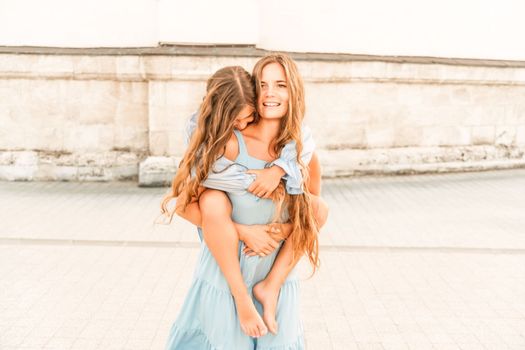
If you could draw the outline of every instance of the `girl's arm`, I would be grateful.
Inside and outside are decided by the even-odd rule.
[[[263,170],[251,170],[247,172],[258,175],[255,181],[249,186],[248,191],[257,196],[263,198],[270,198],[271,194],[277,187],[281,178],[286,179],[286,191],[290,194],[298,194],[302,193],[302,183],[303,181],[301,172],[297,163],[297,153],[295,141],[291,141],[285,145],[279,158],[272,162],[270,167]],[[303,125],[302,132],[302,140],[303,148],[301,152],[301,159],[304,164],[309,164],[313,156],[315,145],[312,135],[311,130],[308,126]]]

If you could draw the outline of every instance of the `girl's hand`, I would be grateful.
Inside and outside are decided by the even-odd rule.
[[[265,256],[273,252],[279,245],[280,240],[278,238],[281,231],[269,225],[247,225],[235,224],[239,233],[239,239],[244,242],[246,246],[244,249],[245,254],[251,256],[257,255],[261,256]],[[245,253],[249,251],[249,254]]]
[[[276,188],[277,188],[283,175],[285,174],[284,170],[278,166],[275,165],[271,167],[259,170],[260,169],[251,169],[246,172],[250,174],[254,174],[257,176],[253,183],[249,186],[248,191],[254,195],[260,198],[264,198],[268,199]]]

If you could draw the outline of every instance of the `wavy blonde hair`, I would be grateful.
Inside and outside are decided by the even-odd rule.
[[[288,195],[281,189],[275,193],[274,200],[280,201],[288,210],[289,219],[292,224],[293,228],[289,237],[292,241],[294,261],[300,258],[304,252],[307,256],[313,268],[313,273],[319,266],[319,247],[318,238],[319,228],[315,218],[310,192],[305,184],[308,180],[308,173],[305,166],[300,157],[303,148],[301,128],[305,112],[304,84],[295,62],[286,54],[279,53],[265,56],[258,61],[254,67],[252,75],[257,94],[260,97],[261,89],[261,81],[263,69],[269,64],[277,63],[284,69],[289,97],[287,114],[280,121],[280,133],[272,145],[272,151],[279,156],[283,148],[288,142],[295,141],[297,156],[297,160],[303,176],[303,193],[298,195]]]
[[[207,82],[206,94],[200,106],[197,121],[197,126],[171,185],[171,191],[163,200],[161,204],[161,214],[169,216],[170,222],[176,210],[167,208],[170,200],[180,195],[184,188],[188,194],[184,204],[184,208],[195,198],[199,198],[199,187],[208,175],[214,162],[224,154],[226,145],[233,132],[235,119],[245,106],[255,107],[255,89],[250,74],[243,68],[239,66],[231,66],[220,69],[209,78]]]

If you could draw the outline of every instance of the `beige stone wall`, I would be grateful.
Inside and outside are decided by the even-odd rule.
[[[165,53],[146,54],[141,52],[115,53],[99,53],[88,51],[58,54],[40,53],[0,53],[0,178],[10,180],[107,180],[136,178],[139,173],[139,163],[152,156],[143,171],[166,173],[183,153],[182,133],[186,118],[195,110],[203,96],[206,77],[224,65],[242,65],[250,71],[260,52],[241,54],[203,54],[196,48],[194,53],[181,54]],[[326,176],[372,173],[394,173],[501,168],[525,165],[525,64],[497,62],[433,62],[422,60],[404,61],[385,58],[366,59],[337,55],[301,55],[296,58],[306,83],[308,124],[312,127]],[[158,160],[163,166],[155,168]]]

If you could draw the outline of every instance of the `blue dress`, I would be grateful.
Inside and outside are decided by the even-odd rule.
[[[216,261],[203,241],[201,245],[199,257],[191,286],[177,319],[171,328],[166,348],[170,350],[274,350],[289,350],[304,349],[303,330],[299,315],[299,283],[295,271],[291,272],[281,289],[277,306],[276,317],[279,327],[277,336],[269,333],[262,337],[252,338],[246,335],[241,329],[234,302],[227,283]],[[260,199],[249,193],[238,195],[228,193],[232,206],[232,219],[236,222],[249,225],[256,224],[268,224],[274,217],[275,205],[270,199]],[[239,257],[242,275],[250,294],[254,285],[265,278],[272,266],[279,249],[265,257],[254,256],[250,257],[243,254],[244,242],[239,242]],[[239,145],[239,155],[235,161],[251,169],[263,169],[266,162],[249,156],[241,133],[235,130]],[[257,310],[262,316],[262,306],[253,298]]]

